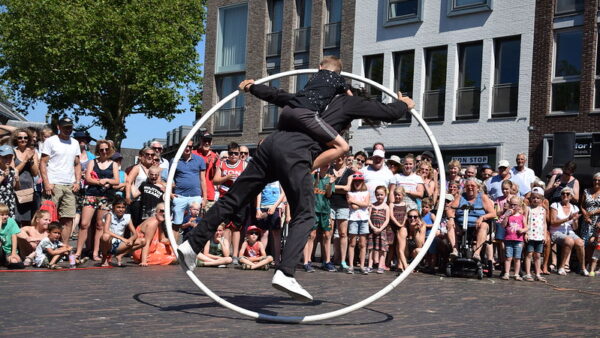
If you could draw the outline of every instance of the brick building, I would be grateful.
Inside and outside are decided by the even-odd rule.
[[[354,0],[261,0],[251,1],[229,0],[209,0],[208,4],[204,74],[203,114],[219,101],[237,89],[237,85],[245,78],[258,78],[288,70],[308,68],[317,68],[322,55],[336,55],[346,61],[344,68],[351,69],[354,31]],[[206,128],[215,135],[213,142],[217,149],[232,141],[254,148],[260,138],[264,137],[275,129],[279,113],[278,109],[250,96],[240,95],[214,114]],[[272,81],[272,85],[291,91],[304,87],[308,74]]]
[[[534,48],[533,36],[535,1],[509,0],[496,1],[484,0],[461,1],[457,0],[431,1],[364,0],[357,3],[353,73],[360,74],[396,91],[399,90],[415,99],[417,109],[429,125],[441,147],[445,163],[458,158],[463,164],[488,165],[495,167],[499,160],[507,158],[514,166],[515,154],[528,151],[532,53]],[[351,143],[355,151],[364,149],[370,152],[374,141],[383,141],[388,154],[404,155],[408,152],[419,153],[433,147],[415,119],[409,115],[377,131],[356,121],[353,125]]]
[[[600,85],[600,76],[598,38],[599,0],[536,0],[535,27],[532,74],[531,121],[530,144],[531,166],[536,170],[548,171],[557,164],[553,162],[554,132],[575,132],[575,144],[557,141],[558,151],[574,149],[575,160],[578,165],[577,177],[586,182],[594,172],[600,171],[600,167],[592,167],[590,162],[592,141],[592,134],[600,132]]]

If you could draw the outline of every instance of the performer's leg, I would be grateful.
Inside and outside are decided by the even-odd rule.
[[[296,265],[299,261],[308,237],[315,220],[315,215],[314,208],[315,200],[313,190],[313,180],[310,174],[309,162],[305,163],[299,163],[290,170],[287,175],[281,176],[279,178],[290,207],[292,219],[289,225],[289,231],[286,243],[282,255],[282,260],[277,269],[289,276],[294,275]]]
[[[268,182],[267,176],[263,166],[253,159],[248,166],[237,179],[227,194],[221,197],[206,213],[198,225],[189,232],[188,241],[195,253],[201,252],[205,244],[212,236],[218,227],[222,222],[227,221],[243,207],[249,203],[264,187]]]

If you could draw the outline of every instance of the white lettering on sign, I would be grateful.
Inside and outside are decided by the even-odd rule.
[[[461,156],[457,157],[452,157],[452,160],[456,160],[460,162],[462,165],[469,164],[477,165],[488,164],[488,156]]]

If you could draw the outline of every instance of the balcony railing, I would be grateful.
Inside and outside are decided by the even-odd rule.
[[[276,32],[272,33],[268,33],[267,36],[267,49],[266,56],[268,57],[273,56],[277,56],[281,54],[281,41],[282,33],[280,32]]]
[[[393,122],[393,124],[402,124],[411,123],[412,119],[412,115],[408,110],[403,116]],[[412,99],[412,91],[410,92],[402,92],[402,96],[411,97]]]
[[[457,103],[456,120],[475,119],[479,118],[480,108],[480,87],[469,87],[467,88],[459,88],[457,91]]]
[[[242,131],[243,122],[244,108],[242,107],[236,107],[238,108],[221,109],[217,111],[215,119],[214,132],[237,132]]]
[[[323,48],[340,48],[341,30],[341,22],[337,22],[335,23],[324,24],[324,35]]]
[[[295,29],[295,50],[293,50],[297,53],[302,52],[308,52],[310,47],[310,27],[305,27],[307,28],[301,28]]]
[[[444,121],[445,103],[445,90],[431,90],[424,92],[424,103],[423,116],[424,120],[429,121]]]
[[[492,117],[511,117],[517,115],[518,101],[518,84],[496,84],[493,89],[493,108]]]
[[[277,126],[280,110],[278,106],[270,104],[263,107],[262,126],[262,131],[267,131],[274,130]]]

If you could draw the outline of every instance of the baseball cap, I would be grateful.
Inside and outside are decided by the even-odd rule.
[[[352,175],[353,179],[354,180],[364,180],[364,175],[360,172],[356,172]]]
[[[251,225],[247,228],[246,233],[248,234],[252,232],[257,232],[259,235],[262,234],[262,230],[256,226],[255,225]]]
[[[70,118],[66,116],[65,116],[61,118],[58,123],[61,126],[73,126],[73,120]]]
[[[489,164],[485,164],[480,167],[483,169],[492,169],[490,165]]]
[[[205,133],[201,136],[201,139],[212,139],[213,137],[213,135],[207,132]]]
[[[395,155],[393,155],[386,161],[391,162],[393,162],[397,164],[398,165],[402,164],[401,163],[401,160],[399,156]]]
[[[74,138],[78,140],[81,139],[87,140],[87,142],[94,140],[89,134],[87,131],[77,131],[71,136]]]
[[[434,158],[434,154],[430,151],[425,151],[420,155],[422,156],[426,156],[432,159]]]
[[[543,196],[544,194],[544,190],[540,187],[534,187],[531,191],[531,193],[539,194]]]
[[[453,202],[454,200],[454,196],[451,194],[445,194],[445,200],[450,201],[448,202]]]
[[[6,144],[1,146],[0,147],[0,156],[3,156],[14,155],[14,151],[12,147]]]
[[[116,160],[123,159],[123,157],[119,152],[115,152],[111,157],[111,160],[115,161]]]
[[[378,157],[385,158],[385,151],[384,151],[380,149],[376,149],[376,151],[375,149],[372,155],[372,157]]]
[[[504,167],[508,168],[510,165],[509,161],[505,160],[500,160],[502,161],[499,161],[497,166],[498,168],[503,167]]]

